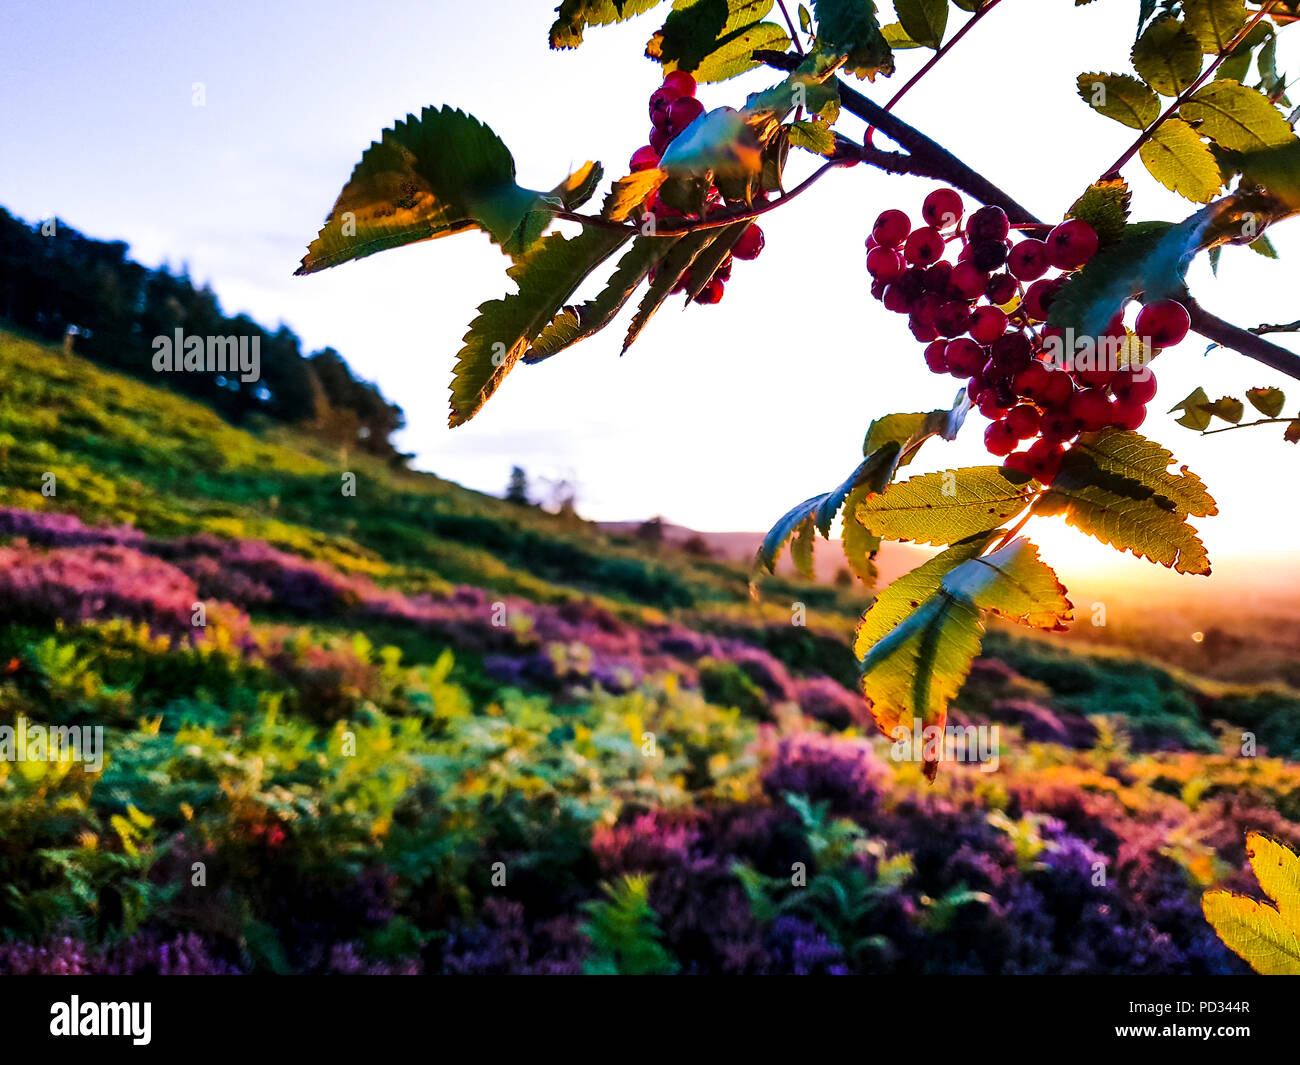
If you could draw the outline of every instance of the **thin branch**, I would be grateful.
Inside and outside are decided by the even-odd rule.
[[[1012,223],[1040,223],[1039,219],[997,186],[930,138],[857,91],[841,79],[837,81],[842,108],[875,127],[910,153],[915,162],[909,173],[943,181],[967,193],[982,203],[999,206],[1007,213]],[[799,57],[787,53],[756,51],[755,58],[777,69],[792,70],[799,65]]]
[[[1295,379],[1300,380],[1300,355],[1264,339],[1250,330],[1241,328],[1219,318],[1206,310],[1194,299],[1183,295],[1182,300],[1190,315],[1192,329],[1209,340],[1246,356]]]
[[[788,11],[784,0],[776,0],[790,32],[791,40],[797,53],[803,55],[803,50],[799,42],[798,35],[795,25]]]
[[[1214,435],[1218,433],[1262,425],[1275,424],[1290,424],[1300,419],[1282,417],[1278,418],[1272,418],[1258,419],[1254,421],[1234,424],[1219,428],[1201,431],[1200,435]]]
[[[1173,100],[1163,113],[1149,127],[1145,128],[1135,141],[1102,176],[1101,180],[1116,176],[1150,139],[1161,125],[1167,120],[1193,95],[1197,92],[1275,4],[1278,0],[1269,0],[1218,53],[1197,79]]]
[[[1295,332],[1300,331],[1300,319],[1294,322],[1282,324],[1263,324],[1249,329],[1249,332],[1259,335],[1281,332]]]
[[[946,43],[942,44],[920,69],[914,73],[885,106],[885,110],[892,112],[895,106],[939,61],[946,54],[991,10],[996,7],[1002,0],[991,0],[986,5],[978,10]],[[876,126],[868,126],[864,139],[866,145],[871,145]]]

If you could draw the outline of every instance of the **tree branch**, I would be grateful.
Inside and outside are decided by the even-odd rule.
[[[875,103],[840,79],[836,79],[842,108],[879,130],[907,151],[914,160],[908,173],[943,181],[967,193],[980,202],[1001,207],[1013,223],[1040,223],[1039,219],[993,183],[930,138],[883,107]],[[790,71],[799,65],[801,57],[787,53],[755,51],[755,58],[775,68]],[[874,164],[875,160],[864,155],[865,160]]]
[[[1300,355],[1264,339],[1252,331],[1234,325],[1219,318],[1206,310],[1194,299],[1185,295],[1182,300],[1190,315],[1192,328],[1199,334],[1216,343],[1251,358],[1296,380],[1300,380]]]
[[[1257,335],[1263,335],[1268,333],[1285,332],[1300,332],[1300,319],[1291,323],[1273,324],[1262,324],[1252,328],[1248,331]]]

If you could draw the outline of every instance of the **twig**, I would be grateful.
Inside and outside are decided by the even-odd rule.
[[[1249,329],[1250,332],[1256,335],[1261,335],[1269,333],[1284,332],[1295,332],[1300,331],[1300,319],[1294,322],[1282,324],[1263,324]]]
[[[798,34],[794,23],[788,11],[784,0],[776,0],[790,32],[791,40],[797,53],[803,55],[803,50],[799,42]]]
[[[946,43],[942,44],[920,69],[914,73],[885,106],[885,110],[892,111],[895,106],[938,62],[946,54],[990,11],[998,5],[1002,0],[991,0],[986,5],[978,10]],[[864,144],[871,145],[876,126],[868,126],[864,139]]]
[[[1300,355],[1264,339],[1250,330],[1241,328],[1219,318],[1201,307],[1197,301],[1189,296],[1184,295],[1181,299],[1190,315],[1192,329],[1209,340],[1251,358],[1296,380],[1300,380]]]
[[[1269,0],[1218,53],[1196,80],[1174,99],[1166,109],[1150,126],[1143,130],[1136,140],[1102,176],[1100,181],[1116,176],[1150,139],[1159,127],[1175,113],[1214,73],[1222,63],[1236,48],[1263,17],[1267,15],[1278,0]]]
[[[1212,435],[1231,430],[1271,424],[1290,424],[1300,419],[1281,417],[1260,419],[1254,421],[1234,424],[1219,428],[1201,431],[1200,435]]]

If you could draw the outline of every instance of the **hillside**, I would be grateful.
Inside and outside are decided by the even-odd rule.
[[[1219,943],[1200,914],[1200,891],[1225,882],[1240,890],[1247,830],[1300,842],[1300,695],[1282,683],[1234,687],[1140,660],[992,632],[953,716],[991,740],[980,763],[947,762],[934,786],[865,723],[849,641],[866,593],[782,576],[764,582],[759,603],[748,596],[748,567],[506,503],[268,423],[236,430],[200,404],[5,332],[0,358],[0,725],[105,726],[102,774],[48,759],[0,761],[0,972],[1241,972],[1245,966]],[[791,624],[794,603],[806,606],[807,625]],[[1259,750],[1241,757],[1246,731]]]

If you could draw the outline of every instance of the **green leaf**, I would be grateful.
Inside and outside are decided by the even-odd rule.
[[[1160,94],[1174,98],[1195,82],[1201,71],[1203,61],[1199,44],[1176,17],[1163,17],[1151,23],[1134,45],[1131,56],[1134,67],[1145,81]]]
[[[506,272],[519,285],[517,293],[481,305],[465,339],[454,370],[449,423],[453,428],[471,419],[494,393],[513,366],[587,276],[629,239],[626,233],[591,226],[570,240],[559,234],[548,236]]]
[[[658,264],[655,277],[642,300],[628,330],[622,348],[625,353],[672,290],[685,275],[698,255],[718,237],[718,229],[711,229],[683,235],[674,241],[671,248]]]
[[[1247,183],[1260,185],[1280,200],[1292,211],[1300,211],[1300,141],[1293,141],[1285,145],[1247,153],[1242,159],[1243,184]]]
[[[753,223],[746,220],[724,227],[718,230],[713,241],[701,251],[692,264],[689,281],[686,290],[686,297],[689,302],[701,293],[716,272],[729,257],[733,248],[743,234]]]
[[[955,567],[981,554],[994,540],[996,533],[987,531],[953,545],[914,569],[898,577],[880,592],[859,623],[855,636],[854,653],[860,659],[923,602],[939,591],[943,576]]]
[[[648,169],[633,173],[614,182],[610,193],[606,198],[602,211],[602,217],[609,221],[624,222],[641,208],[648,196],[662,185],[667,176],[664,171],[657,169]]]
[[[923,46],[910,38],[899,22],[885,24],[881,29],[881,34],[892,50],[903,50],[919,48]]]
[[[1063,515],[1068,524],[1111,546],[1184,573],[1210,575],[1210,565],[1204,546],[1178,507],[1143,484],[1124,477],[1106,474],[1085,451],[1068,450],[1061,470],[1048,491],[1034,504],[1035,515]]]
[[[895,67],[891,49],[880,30],[875,0],[811,0],[817,24],[817,41],[823,51],[846,58],[845,68],[858,77],[874,79],[877,74],[892,74]]]
[[[1097,233],[1101,248],[1107,248],[1116,243],[1124,234],[1130,209],[1131,195],[1127,182],[1120,177],[1095,183],[1079,198],[1067,213],[1067,218],[1076,218],[1089,223]]]
[[[950,544],[998,526],[1028,505],[1037,489],[1036,483],[1022,475],[992,466],[926,474],[889,487],[857,508],[856,517],[873,535],[892,540],[908,540],[924,544]]]
[[[1158,117],[1160,110],[1159,98],[1145,83],[1129,75],[1109,73],[1083,73],[1077,77],[1077,90],[1082,99],[1098,112],[1131,128],[1144,129]]]
[[[791,556],[796,569],[805,576],[811,579],[814,575],[813,566],[813,553],[816,534],[812,521],[806,521],[801,524],[796,532],[791,548]]]
[[[1276,249],[1271,240],[1267,235],[1262,235],[1247,246],[1257,254],[1269,259],[1275,260],[1279,259],[1279,254]]]
[[[1218,514],[1216,503],[1200,479],[1183,465],[1176,474],[1168,469],[1175,461],[1171,452],[1137,432],[1109,428],[1081,436],[1073,448],[1088,456],[1097,468],[1108,474],[1125,477],[1149,489],[1179,513],[1200,517]]]
[[[760,65],[752,57],[756,49],[784,51],[791,43],[785,29],[775,23],[762,21],[773,7],[773,0],[678,0],[661,29],[651,39],[646,48],[647,57],[662,63],[665,71],[684,70],[693,73],[699,81],[722,81]]]
[[[1244,404],[1240,400],[1225,396],[1209,404],[1206,408],[1210,414],[1230,423],[1235,424],[1239,423],[1244,414]]]
[[[526,364],[539,362],[596,333],[609,324],[651,270],[668,252],[677,238],[636,237],[631,247],[618,263],[605,288],[594,298],[578,306],[568,306],[562,309],[533,342],[524,357]]]
[[[835,152],[836,146],[835,136],[827,124],[818,120],[802,120],[790,124],[790,144],[822,156],[830,156]]]
[[[1275,418],[1281,414],[1285,401],[1285,394],[1279,389],[1275,387],[1250,388],[1246,394],[1247,399],[1254,408],[1266,417]]]
[[[1204,431],[1211,424],[1211,417],[1209,411],[1210,402],[1203,388],[1198,387],[1182,401],[1170,409],[1169,413],[1180,410],[1184,412],[1182,416],[1176,420],[1178,424],[1197,431]]]
[[[549,30],[550,47],[554,49],[576,48],[582,41],[586,26],[604,26],[627,20],[658,6],[660,0],[563,0],[557,10],[557,18]]]
[[[895,11],[901,25],[909,38],[921,45],[936,49],[941,45],[947,23],[948,9],[948,0],[895,0]]]
[[[1230,80],[1220,80],[1209,83],[1195,93],[1181,108],[1179,114],[1188,121],[1200,123],[1198,132],[1226,148],[1235,151],[1248,151],[1278,146],[1295,140],[1296,136],[1280,111],[1260,92]]]
[[[1247,14],[1244,0],[1184,0],[1183,12],[1188,30],[1198,42],[1202,51],[1207,54],[1217,54],[1229,44],[1245,23]]]
[[[787,542],[805,528],[814,529],[814,513],[826,497],[824,494],[806,500],[792,508],[771,528],[760,545],[755,562],[755,569],[761,568],[770,573],[775,573],[776,565]],[[807,549],[811,555],[811,544]]]
[[[1073,618],[1072,606],[1054,570],[1039,559],[1037,548],[1027,540],[1019,538],[993,552],[967,561],[942,575],[940,585],[944,592],[1006,619],[1033,628],[1063,631]]]
[[[1194,202],[1205,203],[1214,198],[1223,183],[1222,175],[1211,151],[1187,123],[1177,118],[1170,118],[1162,123],[1140,150],[1140,157],[1150,173],[1167,188]]]
[[[566,196],[576,202],[592,180],[595,164],[587,164],[549,194],[521,188],[515,181],[515,164],[507,148],[489,128],[473,117],[447,107],[431,108],[397,123],[366,150],[296,272],[307,274],[395,247],[480,228],[509,253],[516,256],[535,243]]]
[[[1255,25],[1247,36],[1240,42],[1220,65],[1214,76],[1218,79],[1227,79],[1244,82],[1248,76],[1253,57],[1253,51],[1266,42],[1275,44],[1276,37],[1272,26],[1266,22],[1260,22]]]
[[[846,561],[853,573],[868,587],[874,586],[878,573],[874,560],[883,542],[858,522],[856,518],[856,509],[870,494],[870,486],[862,485],[856,488],[846,497],[843,508],[844,518],[841,533],[841,544]]]

